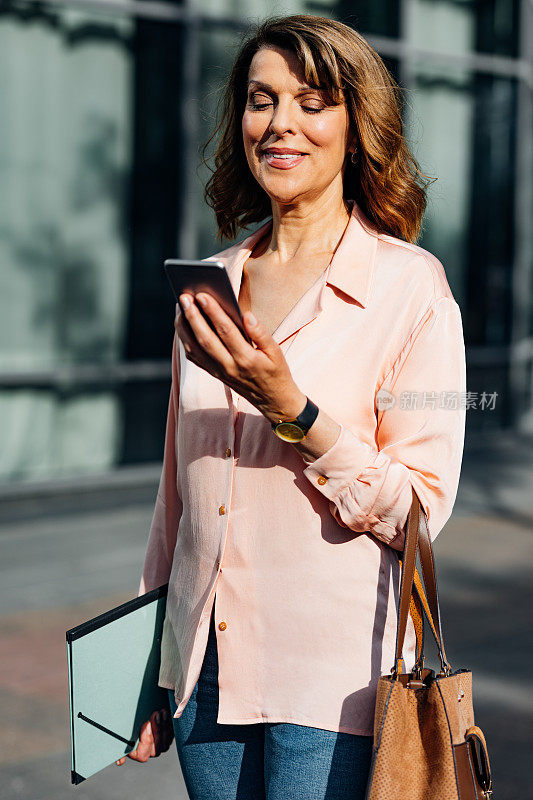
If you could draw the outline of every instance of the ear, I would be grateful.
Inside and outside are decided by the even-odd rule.
[[[346,153],[345,162],[349,161],[354,150],[357,150],[358,146],[358,139],[356,134],[354,134],[354,130],[353,126],[350,121],[347,133],[346,142]]]

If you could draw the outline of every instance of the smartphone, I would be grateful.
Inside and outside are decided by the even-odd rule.
[[[239,329],[245,339],[250,345],[255,346],[245,328],[240,308],[224,264],[219,261],[210,261],[175,259],[166,259],[164,263],[164,268],[176,299],[179,304],[179,296],[185,292],[194,296],[201,291],[213,296]],[[212,329],[216,332],[213,324],[209,317],[198,304],[198,308]]]

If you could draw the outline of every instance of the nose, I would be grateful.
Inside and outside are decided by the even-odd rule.
[[[295,111],[293,103],[289,100],[286,102],[280,101],[274,108],[269,128],[272,132],[278,136],[282,135],[288,131],[294,133],[296,128],[295,118],[294,113]]]

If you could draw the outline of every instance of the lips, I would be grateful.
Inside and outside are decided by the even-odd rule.
[[[273,158],[290,160],[301,157],[306,154],[299,153],[295,154],[282,154],[267,152],[264,157],[269,157]]]
[[[297,156],[301,155],[305,155],[305,153],[293,149],[285,148],[267,148],[263,151],[265,154],[282,155],[293,155]]]
[[[263,159],[268,165],[277,169],[289,169],[294,167],[301,163],[306,158],[307,154],[296,151],[288,150],[288,152],[283,152],[267,150],[263,152]]]

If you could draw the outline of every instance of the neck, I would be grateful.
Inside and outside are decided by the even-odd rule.
[[[331,255],[338,243],[346,227],[350,217],[350,208],[341,196],[325,197],[311,203],[298,203],[286,205],[272,201],[272,228],[270,240],[263,254],[281,266],[290,262],[306,261],[310,257],[315,258],[322,256]]]

